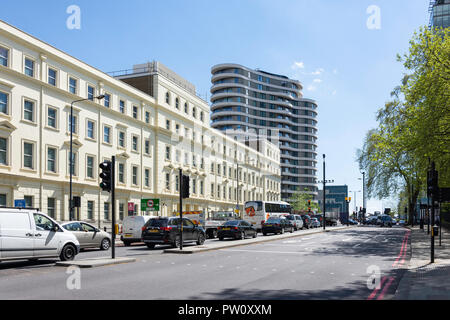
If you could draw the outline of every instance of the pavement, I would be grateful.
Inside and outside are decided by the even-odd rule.
[[[431,239],[427,232],[427,227],[426,225],[423,231],[418,227],[411,228],[411,259],[404,275],[401,280],[394,297],[395,300],[450,300],[450,233],[442,228],[442,245],[439,247],[439,236],[435,238],[435,263],[431,264]]]
[[[114,259],[108,258],[94,258],[81,260],[65,261],[56,262],[56,266],[64,266],[62,267],[76,266],[80,268],[89,268],[105,266],[134,262],[137,260],[133,258],[131,258],[119,257]]]

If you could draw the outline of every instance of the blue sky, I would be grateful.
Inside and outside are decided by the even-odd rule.
[[[105,72],[131,68],[133,64],[158,60],[194,84],[201,95],[209,94],[211,66],[219,63],[232,62],[301,80],[304,86],[304,97],[317,100],[319,107],[319,166],[319,179],[322,179],[322,153],[327,155],[327,179],[334,179],[335,184],[347,184],[350,190],[362,190],[358,165],[355,161],[357,148],[361,147],[366,131],[376,126],[375,113],[389,98],[389,93],[399,83],[404,71],[401,64],[396,61],[396,55],[406,53],[412,33],[428,23],[428,0],[229,0],[225,1],[207,0],[113,0],[27,1],[16,0],[3,2],[0,19],[17,27]],[[72,4],[81,8],[81,30],[70,30],[66,27],[67,9]],[[368,7],[373,5],[380,9],[380,29],[368,29],[367,22],[373,13],[367,13]],[[392,201],[368,201],[369,212],[393,205]],[[361,205],[362,193],[357,193],[358,205]]]

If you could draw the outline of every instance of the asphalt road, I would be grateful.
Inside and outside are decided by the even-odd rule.
[[[224,300],[249,299],[284,299],[391,299],[410,258],[410,249],[407,228],[354,227],[349,229],[304,236],[189,255],[163,254],[163,246],[150,251],[144,246],[116,247],[116,256],[136,257],[137,262],[90,269],[79,269],[79,276],[70,269],[54,266],[54,261],[24,262],[10,262],[0,264],[0,299],[173,299],[189,300],[216,299]],[[90,251],[80,254],[78,258],[110,256],[111,252]],[[381,283],[380,289],[372,287],[370,281],[373,277]]]

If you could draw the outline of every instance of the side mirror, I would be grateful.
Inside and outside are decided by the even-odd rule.
[[[54,232],[58,232],[59,231],[59,227],[56,225],[55,224],[52,228],[53,233]]]

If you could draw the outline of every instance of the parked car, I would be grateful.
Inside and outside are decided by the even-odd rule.
[[[225,222],[222,226],[218,226],[218,237],[221,242],[225,238],[244,239],[248,236],[252,236],[253,238],[257,238],[257,231],[255,227],[247,221],[241,220],[233,220]]]
[[[312,219],[312,224],[313,228],[318,228],[322,225],[321,224],[317,218],[312,218],[311,221]]]
[[[160,217],[149,219],[142,228],[142,241],[146,244],[148,248],[154,248],[156,244],[169,244],[173,247],[179,247],[181,242],[179,226],[180,222],[180,218],[176,217]],[[197,245],[202,245],[205,241],[206,237],[206,233],[203,227],[196,225],[190,219],[183,218],[183,243],[197,242]]]
[[[358,222],[352,219],[348,219],[349,225],[358,225]]]
[[[79,221],[74,221],[70,222],[64,223],[61,226],[66,230],[72,232],[76,237],[80,244],[80,249],[91,248],[98,248],[101,250],[108,250],[111,245],[111,236],[110,234],[95,227],[85,222]]]
[[[51,258],[58,257],[63,261],[73,260],[80,250],[80,244],[75,235],[61,227],[58,223],[48,216],[36,210],[30,209],[4,208],[0,208],[0,224],[1,228],[0,237],[0,261],[29,259],[27,260],[37,260],[43,258]]]
[[[133,243],[142,242],[141,236],[142,234],[142,228],[145,224],[152,216],[128,216],[123,220],[122,229],[121,241],[123,242],[125,246],[129,246]]]
[[[398,225],[401,226],[405,226],[406,222],[405,224],[405,220],[399,220]]]
[[[303,224],[306,229],[308,229],[312,228],[312,221],[310,216],[308,215],[303,215],[301,216],[303,220]]]
[[[270,233],[277,234],[282,234],[286,231],[294,232],[294,227],[290,220],[284,218],[276,217],[270,217],[262,226],[262,232],[264,236]]]
[[[387,215],[384,215],[380,217],[379,221],[379,225],[382,227],[392,227],[393,223],[392,224],[392,219],[391,217]]]
[[[303,229],[303,220],[300,215],[292,214],[290,215],[286,215],[285,218],[291,221],[291,222],[294,226],[294,229],[295,231]]]
[[[371,218],[370,216],[367,220],[366,218],[365,224],[368,225],[377,225],[377,222],[378,218],[373,216]]]

